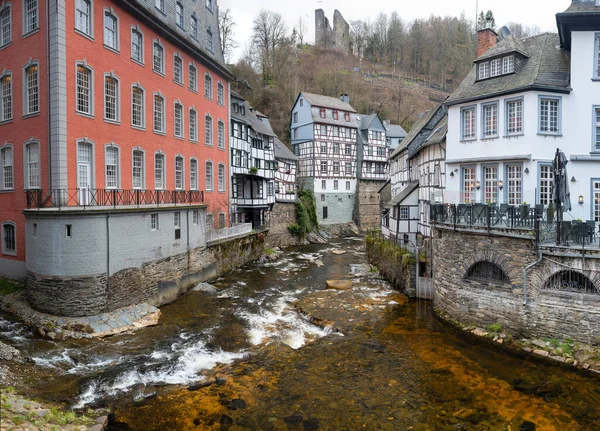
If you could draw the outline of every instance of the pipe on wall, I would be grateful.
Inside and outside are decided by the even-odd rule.
[[[527,274],[529,270],[540,263],[542,262],[543,256],[542,252],[540,250],[539,255],[539,259],[535,262],[527,266],[524,270],[523,294],[523,306],[527,305]]]
[[[107,249],[106,254],[106,262],[107,282],[107,293],[110,292],[110,229],[109,220],[111,215],[112,214],[108,213],[106,219],[106,236],[107,240],[106,249]]]

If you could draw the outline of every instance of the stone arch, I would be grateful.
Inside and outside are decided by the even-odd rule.
[[[543,290],[552,290],[570,292],[588,294],[600,294],[600,284],[594,279],[599,277],[589,277],[582,272],[571,269],[562,269],[555,272],[549,277],[547,279],[543,286]]]
[[[492,262],[486,260],[482,260],[471,265],[465,274],[465,279],[469,279],[481,281],[504,284],[510,284],[510,280],[502,268],[498,265]]]
[[[522,276],[516,268],[512,264],[512,260],[504,254],[488,249],[479,249],[474,251],[471,255],[467,256],[464,262],[465,273],[464,278],[468,278],[467,275],[474,265],[480,262],[488,262],[497,266],[503,273],[507,280],[505,283],[512,284],[514,280],[520,280]]]

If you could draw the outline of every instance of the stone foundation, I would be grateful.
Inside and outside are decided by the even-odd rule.
[[[380,181],[374,181],[358,180],[354,213],[354,221],[361,230],[379,228],[381,221],[381,212],[379,191],[384,183]]]
[[[297,212],[295,203],[290,203],[276,202],[270,214],[270,218],[269,233],[266,238],[266,247],[270,248],[277,247],[286,247],[299,245],[302,243],[302,239],[294,236],[289,233],[288,226],[297,223]]]

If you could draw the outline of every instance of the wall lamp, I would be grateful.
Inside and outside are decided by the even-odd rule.
[[[579,195],[578,201],[579,205],[583,205],[584,203],[584,199],[583,195]]]
[[[577,181],[575,177],[573,176],[571,180],[572,183],[575,183]]]
[[[504,184],[503,180],[499,180],[498,182],[498,186],[499,190],[502,190],[504,186]]]
[[[450,172],[450,177],[454,177],[454,172]]]
[[[475,184],[476,189],[479,190],[480,190],[481,186],[481,183],[478,179]]]
[[[527,166],[524,171],[525,174],[529,174],[529,170]]]

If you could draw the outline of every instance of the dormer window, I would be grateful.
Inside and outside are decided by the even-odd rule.
[[[338,112],[337,110],[333,110],[333,119],[338,120]]]
[[[502,69],[502,74],[506,74],[513,73],[514,71],[514,56],[507,56],[502,59],[503,68]]]
[[[485,63],[481,63],[478,68],[479,70],[479,80],[489,78],[489,66],[490,66],[489,62],[483,62]]]
[[[346,112],[345,114],[345,118],[346,122],[349,122],[350,120],[350,113]]]
[[[478,80],[482,80],[499,76],[512,73],[514,72],[514,55],[510,55],[504,57],[498,58],[488,61],[480,62],[478,65]]]
[[[320,118],[326,118],[326,112],[325,108],[321,108],[320,111]]]

